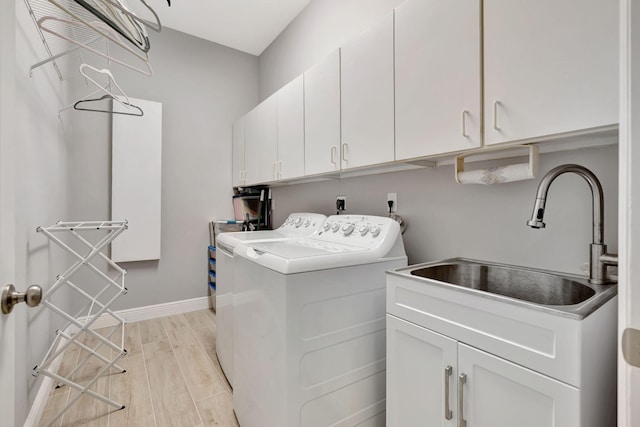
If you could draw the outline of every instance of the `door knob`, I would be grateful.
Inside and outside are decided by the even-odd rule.
[[[42,297],[42,291],[41,287],[37,285],[33,285],[28,288],[26,292],[23,293],[15,291],[14,285],[10,284],[2,288],[1,303],[2,314],[8,314],[12,312],[14,305],[24,301],[30,307],[34,307],[40,304]]]

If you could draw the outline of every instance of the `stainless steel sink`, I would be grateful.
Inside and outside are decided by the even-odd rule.
[[[407,267],[390,273],[413,276],[418,280],[442,286],[447,286],[463,291],[518,304],[523,304],[548,311],[562,312],[571,316],[585,317],[618,293],[616,284],[594,285],[589,282],[587,277],[522,267],[458,258]]]
[[[541,272],[500,266],[465,262],[456,262],[426,267],[411,271],[411,274],[452,284],[466,287],[540,304],[553,305],[571,305],[580,303],[592,297],[596,292],[592,288],[577,282],[559,276]]]

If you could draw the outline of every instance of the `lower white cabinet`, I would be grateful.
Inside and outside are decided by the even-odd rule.
[[[486,427],[535,427],[580,426],[580,391],[576,388],[541,374],[461,343],[458,343],[457,404],[456,403],[458,421],[461,417],[469,426]]]
[[[455,375],[457,371],[457,341],[387,314],[387,426],[409,427],[414,426],[456,426],[451,404],[455,401]],[[449,418],[447,408],[452,412]]]
[[[580,390],[574,387],[475,348],[443,335],[387,314],[387,425],[400,427],[419,426],[496,427],[580,427]]]

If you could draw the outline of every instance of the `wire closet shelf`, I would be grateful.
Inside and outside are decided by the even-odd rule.
[[[52,64],[60,80],[63,80],[63,74],[56,60],[74,52],[81,56],[82,47],[62,38],[44,33],[38,24],[38,20],[48,17],[53,17],[59,19],[68,19],[69,15],[64,12],[58,7],[47,0],[24,0],[26,7],[44,47],[48,57],[30,67],[30,76],[38,68],[48,63]],[[83,45],[90,46],[101,51],[108,51],[107,38],[88,27],[66,25],[60,21],[50,24],[58,33],[63,34]],[[95,21],[96,17],[72,0],[59,0],[58,2],[81,19],[89,21]]]

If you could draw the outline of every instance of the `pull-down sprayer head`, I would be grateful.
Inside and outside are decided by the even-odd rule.
[[[531,220],[527,221],[527,225],[532,228],[538,229],[545,228],[546,225],[543,221],[545,205],[546,199],[535,198],[536,199]]]

